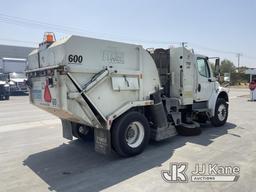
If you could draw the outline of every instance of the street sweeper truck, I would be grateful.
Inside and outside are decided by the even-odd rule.
[[[200,123],[210,122],[217,127],[224,125],[228,116],[228,104],[229,100],[227,92],[218,83],[215,75],[219,68],[219,58],[215,58],[215,70],[212,69],[209,60],[213,59],[206,56],[195,54],[193,50],[184,46],[167,49],[145,49],[140,45],[130,44],[77,36],[71,36],[55,41],[54,33],[46,33],[43,41],[38,48],[31,52],[28,57],[27,83],[30,94],[30,102],[36,106],[60,118],[62,123],[63,131],[63,137],[71,140],[75,137],[82,140],[93,139],[96,152],[105,154],[114,151],[120,155],[126,157],[139,154],[145,149],[150,139],[158,141],[172,137],[178,134],[185,135],[197,135],[201,133]]]

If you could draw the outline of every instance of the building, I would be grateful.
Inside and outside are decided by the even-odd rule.
[[[256,68],[249,68],[251,69],[247,69],[245,72],[245,74],[249,74],[250,76],[250,83],[252,80],[254,75],[255,77],[256,75]]]
[[[24,65],[24,61],[26,61],[28,54],[35,48],[31,47],[12,46],[8,45],[0,45],[0,72],[6,72],[6,73],[13,72],[22,72],[20,71],[24,68],[25,71]],[[9,70],[7,71],[5,71],[5,68]],[[16,71],[17,70],[19,71]]]

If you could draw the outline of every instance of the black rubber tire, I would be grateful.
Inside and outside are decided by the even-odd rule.
[[[121,156],[123,157],[127,157],[134,156],[140,154],[144,150],[148,143],[150,138],[150,129],[148,121],[144,115],[140,113],[135,111],[131,111],[123,115],[114,121],[114,122],[111,128],[111,136],[112,146],[115,151]],[[141,143],[138,147],[134,148],[130,147],[127,143],[125,139],[125,136],[126,130],[131,123],[136,121],[140,122],[144,129],[144,137]]]
[[[81,140],[86,141],[92,141],[94,138],[94,129],[85,125],[82,126],[84,126],[89,129],[87,134],[83,134],[79,132],[79,127],[82,125],[80,124],[72,122],[72,132],[73,136]]]
[[[9,95],[7,96],[5,96],[5,100],[9,100]]]
[[[192,128],[187,128],[180,125],[175,127],[177,128],[176,129],[179,135],[186,136],[194,136],[202,134],[200,133],[202,132],[200,127]]]
[[[213,117],[211,118],[211,122],[213,126],[218,127],[219,127],[225,124],[227,120],[228,116],[228,105],[225,99],[222,98],[218,98],[216,102],[215,108],[215,112]],[[225,119],[221,121],[218,117],[218,109],[220,105],[222,105],[223,104],[226,108],[226,115]]]

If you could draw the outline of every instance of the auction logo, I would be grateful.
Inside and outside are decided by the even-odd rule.
[[[204,163],[202,164],[197,164],[194,166],[194,170],[190,172],[191,178],[191,182],[234,182],[238,180],[239,179],[240,169],[238,166],[224,166],[216,164],[208,164]],[[188,163],[184,162],[180,162],[182,163],[170,163],[170,165],[169,170],[165,170],[161,171],[161,175],[163,179],[167,182],[187,183],[189,180],[186,172],[188,168]]]
[[[181,182],[183,183],[188,182],[188,178],[185,172],[187,170],[188,164],[186,163],[170,163],[170,168],[169,170],[165,170],[161,171],[161,175],[163,179],[167,182]]]

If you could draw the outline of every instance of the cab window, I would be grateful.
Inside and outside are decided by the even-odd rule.
[[[208,78],[210,77],[210,73],[208,64],[206,59],[204,58],[197,58],[197,67],[199,74],[203,76]]]

